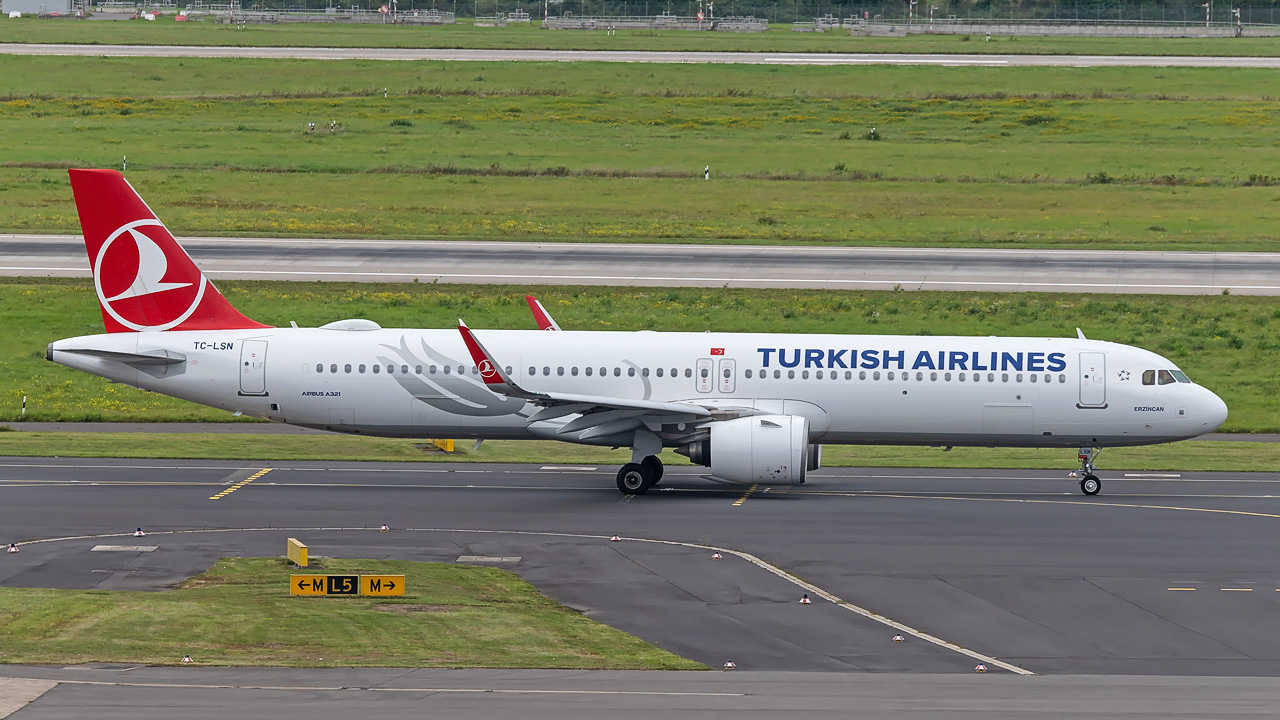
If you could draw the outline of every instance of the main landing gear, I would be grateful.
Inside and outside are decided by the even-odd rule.
[[[638,463],[629,463],[622,466],[617,475],[617,487],[624,495],[638,495],[643,494],[660,481],[664,471],[663,465],[657,457],[651,455],[645,457]]]
[[[1096,469],[1095,460],[1101,452],[1101,448],[1082,447],[1079,451],[1079,460],[1081,461],[1080,482],[1081,491],[1086,495],[1091,496],[1097,495],[1101,488],[1101,480],[1093,473]]]

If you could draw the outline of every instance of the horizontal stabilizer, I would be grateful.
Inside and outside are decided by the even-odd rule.
[[[58,352],[94,357],[137,366],[170,365],[184,363],[187,359],[185,355],[174,351],[161,349],[144,353],[133,353],[95,349],[57,348]],[[46,356],[52,356],[54,349],[51,345]]]
[[[130,365],[174,365],[187,362],[187,356],[172,350],[157,350],[149,352],[121,352],[113,350],[91,350],[91,348],[59,347],[57,352],[69,352],[73,355],[87,355],[91,357],[99,357],[103,360],[113,360],[117,363],[126,363]],[[50,345],[46,356],[54,355],[54,346]]]

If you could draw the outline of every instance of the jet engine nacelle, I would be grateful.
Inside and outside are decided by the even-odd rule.
[[[792,485],[804,483],[806,471],[810,465],[809,422],[805,417],[788,415],[764,415],[746,417],[710,424],[710,438],[678,448],[678,453],[688,456],[695,463],[710,467],[713,478],[722,481],[746,484]]]

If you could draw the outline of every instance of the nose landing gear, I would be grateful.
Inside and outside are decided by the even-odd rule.
[[[1081,447],[1078,456],[1081,463],[1080,484],[1081,491],[1086,495],[1091,496],[1097,495],[1101,488],[1101,480],[1093,473],[1096,468],[1095,460],[1101,452],[1102,448]]]

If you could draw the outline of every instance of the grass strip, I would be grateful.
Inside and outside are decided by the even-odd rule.
[[[605,473],[630,460],[630,449],[615,450],[547,441],[485,441],[477,451],[469,442],[456,442],[454,453],[444,453],[424,441],[332,435],[268,435],[171,433],[0,432],[0,456],[255,460],[267,463],[285,461],[453,462],[599,465]],[[905,467],[1023,469],[1076,469],[1078,465],[1074,449],[955,448],[946,452],[936,447],[890,446],[824,446],[822,460],[824,467]],[[1102,466],[1108,471],[1249,472],[1273,472],[1280,464],[1280,443],[1223,441],[1189,441],[1172,444],[1107,450]],[[690,466],[686,459],[668,451],[661,457],[670,466]],[[812,480],[821,482],[821,471]]]
[[[459,95],[475,101],[490,97],[606,97],[729,98],[738,102],[761,98],[809,98],[982,99],[1022,98],[1076,100],[1261,100],[1274,97],[1269,69],[1193,67],[1143,67],[837,66],[562,62],[317,60],[234,58],[175,58],[0,55],[0,97],[7,101],[22,99],[154,98],[291,100],[352,98],[389,99],[424,96],[434,101]]]
[[[1279,149],[1264,140],[1278,118],[1266,71],[1195,68],[807,68],[521,63],[416,63],[117,58],[0,57],[0,110],[8,151],[0,165],[0,229],[73,233],[79,227],[63,167],[117,165],[128,156],[131,176],[179,234],[707,242],[1233,250],[1272,250]],[[715,183],[699,179],[709,163]]]
[[[1190,68],[808,68],[520,63],[433,63],[0,57],[0,117],[7,149],[0,163],[0,228],[22,232],[76,232],[79,226],[64,167],[118,167],[127,156],[130,177],[178,234],[667,242],[1226,250],[1274,250],[1280,147],[1267,140],[1280,116],[1266,70]]]
[[[391,284],[256,282],[219,282],[219,287],[235,306],[254,319],[286,328],[291,320],[306,328],[344,318],[370,318],[389,328],[450,328],[460,315],[476,328],[534,329],[523,295],[533,291],[566,329],[627,331],[642,330],[750,332],[1073,337],[1078,326],[1091,338],[1140,346],[1170,358],[1192,377],[1224,398],[1231,412],[1223,432],[1280,432],[1273,398],[1280,396],[1280,377],[1274,371],[1280,346],[1280,312],[1275,298],[1238,296],[1170,296],[803,290],[675,289],[587,287],[474,287],[407,283]],[[45,361],[46,346],[54,340],[103,332],[93,284],[88,280],[0,278],[0,324],[7,329],[7,342],[0,346],[0,421],[20,421],[23,396],[27,396],[27,421],[229,421],[231,414],[127,387]]]
[[[198,665],[317,667],[458,667],[628,669],[706,669],[701,664],[680,658],[632,636],[589,619],[548,599],[513,573],[496,568],[399,561],[322,559],[306,572],[345,574],[405,574],[407,592],[403,598],[313,598],[288,596],[288,561],[262,558],[221,559],[211,570],[162,593],[0,588],[0,663],[61,664],[92,662],[118,662],[173,665],[189,653]]]
[[[848,30],[823,33],[793,33],[788,22],[779,23],[776,11],[770,31],[760,34],[619,29],[615,35],[576,31],[542,31],[536,24],[498,28],[476,27],[466,20],[447,27],[347,24],[218,25],[210,20],[189,23],[110,21],[41,21],[30,17],[0,25],[0,42],[97,44],[286,47],[370,47],[662,51],[1029,54],[1105,54],[1269,56],[1280,54],[1280,41],[1276,38],[1196,38],[995,37],[985,42],[981,36],[943,35],[915,35],[899,38],[850,37]],[[1258,10],[1258,21],[1267,22],[1263,10]]]

